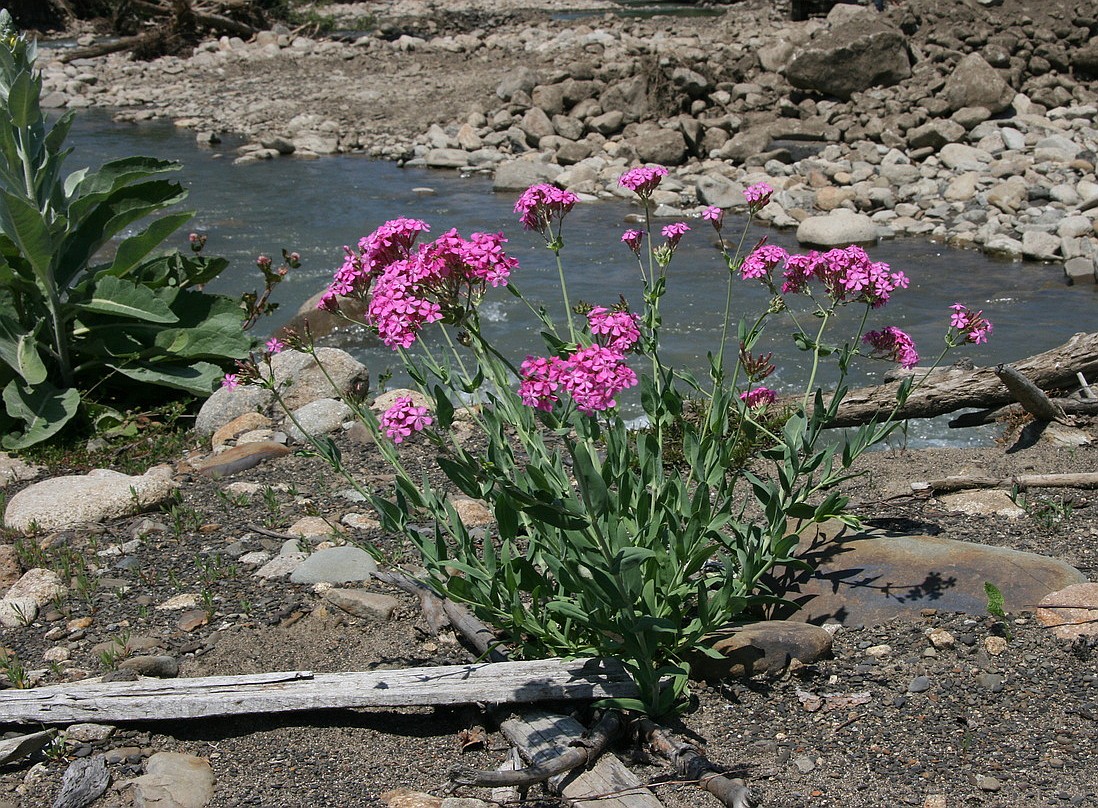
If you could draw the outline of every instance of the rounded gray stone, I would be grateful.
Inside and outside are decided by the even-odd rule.
[[[359,548],[348,545],[321,550],[307,557],[290,575],[290,582],[298,584],[312,584],[324,582],[336,584],[368,580],[377,569],[377,564],[370,554]]]

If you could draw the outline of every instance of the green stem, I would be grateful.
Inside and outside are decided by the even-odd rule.
[[[568,294],[563,265],[559,249],[553,249],[554,253],[563,300],[567,314],[570,338],[572,342],[577,342],[577,333],[574,322],[573,313]]]

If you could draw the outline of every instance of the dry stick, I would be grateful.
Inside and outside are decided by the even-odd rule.
[[[1076,376],[1080,384],[1081,391],[1084,398],[1090,400],[1094,400],[1098,398],[1090,386],[1086,378],[1082,372],[1077,372]]]
[[[654,749],[673,764],[678,773],[713,795],[728,808],[752,808],[756,805],[751,792],[742,779],[725,777],[717,766],[692,745],[677,741],[670,736],[666,730],[646,717],[639,721],[640,731]]]
[[[911,483],[911,490],[920,492],[931,491],[940,493],[979,488],[1007,488],[1016,486],[1021,489],[1032,488],[1060,488],[1093,489],[1098,488],[1098,473],[1064,473],[1060,474],[1042,474],[1005,477],[957,476]]]
[[[432,615],[436,615],[440,605],[454,630],[469,641],[481,656],[495,662],[509,661],[510,657],[505,646],[499,642],[492,631],[465,607],[441,596],[427,585],[400,573],[379,571],[374,573],[375,579],[394,586],[419,597],[426,616],[433,629],[437,631]]]
[[[626,725],[619,711],[611,710],[605,712],[586,738],[577,741],[573,747],[548,763],[532,766],[514,771],[480,770],[460,764],[453,766],[448,775],[452,782],[458,785],[490,787],[513,786],[526,787],[547,781],[557,775],[588,764],[598,758],[614,740],[623,734]]]
[[[1000,364],[996,366],[995,373],[1026,411],[1033,415],[1037,420],[1047,422],[1056,421],[1063,422],[1066,418],[1065,414],[1061,408],[1057,407],[1041,389],[1015,368],[1009,365]]]
[[[1022,405],[1016,403],[994,408],[960,414],[949,422],[949,428],[962,428],[992,424],[1004,417],[1021,415],[1025,410]],[[1050,398],[1051,403],[1068,415],[1098,415],[1098,400],[1092,399],[1060,398]]]

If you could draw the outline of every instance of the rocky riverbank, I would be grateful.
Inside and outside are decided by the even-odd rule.
[[[547,180],[593,198],[623,193],[615,180],[630,165],[645,161],[675,167],[656,196],[660,215],[683,215],[706,205],[737,208],[745,185],[766,180],[779,190],[764,215],[777,227],[796,227],[801,242],[826,245],[909,235],[927,237],[1016,259],[1059,262],[1072,280],[1093,281],[1098,263],[1098,128],[1098,7],[1079,1],[903,0],[878,13],[871,6],[839,5],[826,17],[790,23],[778,4],[751,0],[715,10],[713,16],[633,18],[594,13],[590,2],[557,3],[549,13],[469,0],[438,16],[416,2],[330,6],[352,26],[368,9],[372,31],[335,39],[314,39],[282,29],[263,32],[250,42],[226,38],[201,44],[190,58],[167,57],[143,64],[118,55],[68,64],[43,59],[50,106],[117,106],[122,121],[169,117],[207,143],[226,132],[244,136],[240,162],[363,151],[381,158],[468,172],[492,172],[498,189],[514,190]]]

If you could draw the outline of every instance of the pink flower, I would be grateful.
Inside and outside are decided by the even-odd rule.
[[[970,342],[974,344],[986,343],[988,336],[993,330],[992,324],[983,315],[983,310],[973,312],[964,304],[956,303],[950,307],[952,311],[950,326],[958,332],[957,337],[962,337],[961,342]]]
[[[767,277],[775,266],[786,260],[788,253],[782,248],[775,245],[764,245],[756,249],[745,258],[740,268],[743,279],[755,279]]]
[[[682,236],[692,228],[682,222],[665,225],[661,230],[661,234],[667,239],[667,245],[672,251],[676,247]]]
[[[773,403],[777,397],[776,393],[772,390],[766,387],[760,386],[740,394],[740,399],[744,401],[749,408],[754,408]]]
[[[515,204],[514,211],[521,214],[520,221],[526,230],[534,230],[544,235],[554,220],[559,222],[580,199],[576,194],[549,184],[537,184],[526,189]]]
[[[820,254],[814,250],[806,254],[793,254],[788,256],[783,274],[784,281],[781,290],[783,294],[796,294],[805,290],[810,279],[815,277],[817,269],[820,264]]]
[[[597,337],[599,342],[608,348],[622,354],[632,349],[639,339],[640,335],[637,315],[624,311],[612,311],[604,307],[595,307],[587,314],[590,332]]]
[[[774,191],[772,187],[765,183],[757,183],[748,187],[743,191],[743,195],[749,206],[749,210],[753,213],[758,211],[768,203]]]
[[[545,358],[527,357],[520,367],[521,380],[518,392],[524,404],[549,412],[558,400],[557,392],[562,389],[570,395],[581,413],[589,415],[615,407],[617,393],[638,383],[636,375],[625,363],[620,353],[596,343],[578,350],[565,359],[555,357]]]
[[[399,443],[415,432],[421,431],[434,422],[426,406],[415,406],[411,397],[403,396],[397,398],[392,406],[382,414],[380,422],[387,436],[392,439],[394,443]]]
[[[724,211],[720,208],[716,206],[709,206],[702,211],[701,218],[712,223],[714,228],[719,232],[723,226]]]
[[[659,184],[662,178],[668,174],[668,170],[661,166],[638,166],[628,171],[619,178],[619,185],[633,191],[642,198],[648,198],[652,192]]]
[[[271,337],[265,344],[265,348],[269,354],[277,354],[284,350],[286,346],[281,340],[276,337]]]
[[[911,337],[900,329],[893,327],[887,327],[880,331],[869,331],[863,337],[863,342],[871,346],[880,357],[896,361],[904,368],[910,368],[915,366],[920,358]]]
[[[558,400],[555,394],[560,384],[560,376],[564,362],[557,357],[544,358],[528,356],[520,367],[521,381],[518,393],[524,405],[548,412]]]
[[[843,249],[832,249],[820,256],[816,274],[822,281],[832,299],[838,302],[858,301],[870,304],[874,309],[886,304],[895,288],[908,288],[909,280],[902,272],[891,272],[889,264],[871,261],[864,249],[855,244]]]
[[[240,382],[239,375],[231,373],[226,373],[223,378],[221,387],[229,391],[233,391],[239,386]]]
[[[631,229],[624,232],[620,240],[635,253],[639,255],[639,250],[645,234],[642,230]]]

